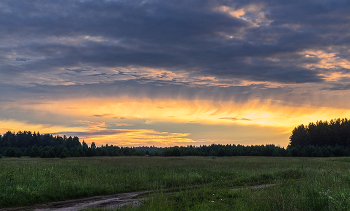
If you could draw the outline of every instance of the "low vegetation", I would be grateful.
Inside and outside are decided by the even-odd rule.
[[[311,158],[235,157],[102,157],[54,159],[26,158],[2,158],[0,164],[0,207],[13,207],[99,195],[146,190],[151,191],[143,196],[147,199],[138,207],[127,207],[122,210],[350,210],[350,176],[349,172],[350,158]],[[258,189],[248,189],[244,188],[262,184],[275,184],[274,186]]]

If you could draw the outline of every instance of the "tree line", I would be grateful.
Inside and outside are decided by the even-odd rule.
[[[230,144],[228,145],[219,145],[211,144],[213,145],[206,146],[194,147],[190,146],[184,147],[177,147],[163,148],[159,155],[164,156],[219,156],[217,157],[226,156],[265,156],[288,157],[322,157],[345,156],[350,156],[350,147],[343,147],[338,145],[334,146],[317,146],[309,145],[304,147],[298,146],[289,146],[285,148],[271,144],[263,145],[255,145],[247,146]],[[151,155],[155,153],[150,153]]]
[[[344,119],[337,118],[339,119],[334,119],[330,121],[318,121],[315,123],[312,122],[305,126],[302,124],[294,128],[290,137],[290,142],[289,146],[294,147],[298,146],[302,147],[311,146],[309,145],[323,147],[329,146],[333,147],[337,146],[346,147],[350,147],[350,120],[343,118]]]
[[[128,147],[120,147],[106,144],[99,147],[98,148],[93,141],[89,147],[83,140],[82,144],[77,136],[72,137],[62,136],[54,136],[50,134],[31,133],[30,131],[21,131],[14,133],[9,131],[3,135],[0,135],[0,156],[2,155],[8,157],[19,157],[24,156],[48,158],[61,157],[59,158],[72,157],[97,156],[122,156],[141,155],[145,155],[145,152]]]
[[[315,123],[310,123],[306,126],[300,125],[294,128],[290,137],[290,142],[287,148],[280,147],[273,144],[248,146],[231,144],[224,145],[218,144],[195,146],[190,145],[186,146],[164,147],[166,148],[152,146],[128,147],[122,147],[105,144],[97,147],[93,141],[89,146],[83,140],[82,144],[77,136],[54,136],[51,134],[40,134],[39,132],[21,131],[16,133],[8,132],[0,136],[0,156],[13,157],[19,157],[24,156],[48,158],[61,157],[59,158],[72,157],[97,156],[201,156],[282,156],[307,157],[350,156],[350,120],[345,119],[336,119],[329,121],[318,121]]]

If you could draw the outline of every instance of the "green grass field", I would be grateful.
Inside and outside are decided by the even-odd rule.
[[[125,207],[123,210],[350,210],[350,158],[290,158],[268,157],[225,157],[221,158],[201,157],[94,157],[86,158],[47,159],[33,158],[0,158],[0,207],[11,207],[86,197],[91,196],[145,190],[152,191],[143,196],[148,198],[140,207]],[[237,190],[237,188],[253,186],[260,184],[276,184],[274,186],[258,189],[249,189]]]

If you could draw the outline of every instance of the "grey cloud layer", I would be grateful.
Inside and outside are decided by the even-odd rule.
[[[41,1],[1,1],[0,6],[0,73],[4,78],[31,72],[35,74],[50,72],[57,75],[65,68],[96,68],[142,67],[164,69],[175,71],[187,71],[196,76],[214,76],[220,78],[235,78],[249,80],[288,83],[323,82],[324,78],[318,74],[325,70],[316,68],[312,69],[305,68],[303,64],[313,64],[318,62],[319,58],[307,58],[298,53],[306,49],[322,50],[327,51],[332,48],[342,53],[336,56],[346,59],[350,57],[348,49],[350,38],[350,1],[294,1],[290,2],[269,0],[263,1],[205,1],[201,0],[185,1],[70,1]],[[259,5],[260,9],[249,11],[240,19],[216,10],[221,6],[227,6],[236,10],[243,9],[253,4]]]

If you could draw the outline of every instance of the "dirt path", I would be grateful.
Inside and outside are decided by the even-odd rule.
[[[128,205],[138,206],[145,198],[133,198],[142,194],[150,191],[139,191],[141,192],[136,192],[116,194],[112,195],[100,196],[91,197],[87,198],[72,200],[35,205],[24,207],[12,208],[8,208],[0,209],[0,211],[25,211],[23,210],[32,211],[77,211],[89,208],[100,208],[111,209],[121,207]],[[236,191],[236,190],[251,189],[258,189],[273,186],[276,184],[263,184],[261,185],[240,188],[230,189]]]
[[[104,208],[111,209],[128,205],[132,205],[136,206],[139,205],[144,198],[140,198],[134,199],[133,198],[148,191],[144,191],[142,192],[137,192],[125,193],[103,196],[99,196],[86,198],[82,199],[70,200],[45,204],[28,206],[26,207],[10,208],[0,209],[0,211],[21,211],[25,210],[42,211],[78,211],[83,209],[92,208]]]

